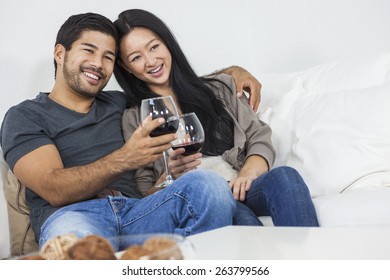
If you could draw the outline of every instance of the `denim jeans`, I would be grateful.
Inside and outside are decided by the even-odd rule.
[[[275,168],[266,173],[254,180],[250,189],[246,195],[246,199],[242,202],[237,202],[237,210],[234,216],[233,223],[236,225],[262,225],[256,216],[271,216],[275,226],[318,226],[318,221],[314,206],[308,189],[300,174],[293,168],[284,166]]]
[[[108,238],[123,235],[146,233],[173,233],[186,236],[221,227],[231,225],[236,205],[232,194],[225,180],[211,172],[203,170],[188,172],[166,188],[142,199],[129,198],[118,196],[109,196],[105,198],[80,202],[63,207],[52,214],[42,225],[39,241],[39,248],[48,240],[56,236],[74,232],[79,237],[95,234]],[[114,248],[118,250],[124,248]]]

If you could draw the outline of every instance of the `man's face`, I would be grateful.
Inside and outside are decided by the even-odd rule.
[[[107,84],[113,72],[115,61],[115,41],[113,37],[97,31],[86,31],[82,33],[81,38],[73,43],[71,49],[65,53],[62,67],[63,77],[69,89],[79,96],[87,98],[94,98]]]

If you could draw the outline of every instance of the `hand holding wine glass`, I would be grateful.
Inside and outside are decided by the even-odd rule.
[[[161,97],[151,98],[142,100],[141,107],[141,119],[143,120],[150,116],[154,119],[157,118],[164,118],[165,122],[150,133],[150,137],[156,137],[158,136],[176,132],[179,124],[179,118],[177,109],[175,104],[171,96],[163,96]],[[165,181],[155,187],[165,187],[173,182],[172,176],[170,174],[167,164],[167,153],[165,150],[163,153],[166,172],[167,175]]]
[[[191,113],[180,116],[180,120],[179,127],[176,134],[178,138],[171,142],[172,146],[172,152],[170,152],[170,170],[171,174],[177,178],[188,172],[197,168],[201,163],[202,154],[199,152],[203,145],[205,137],[203,128],[200,122],[195,113]]]
[[[198,118],[195,113],[189,113],[180,116],[179,121],[179,126],[177,132],[178,138],[172,142],[172,149],[175,150],[179,148],[184,148],[185,152],[181,155],[186,156],[194,154],[200,151],[203,146],[204,140],[205,140],[205,136],[203,128]]]

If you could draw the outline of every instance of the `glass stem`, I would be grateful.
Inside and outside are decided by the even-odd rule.
[[[173,181],[173,179],[170,173],[170,171],[168,167],[168,155],[167,151],[164,151],[163,154],[165,167],[166,173],[165,185],[166,183],[167,185],[172,183]]]

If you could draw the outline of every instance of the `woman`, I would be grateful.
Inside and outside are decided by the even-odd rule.
[[[308,189],[300,176],[293,168],[281,167],[269,170],[274,160],[275,152],[271,142],[271,130],[268,125],[258,120],[255,114],[248,104],[234,95],[235,85],[231,76],[222,74],[206,78],[197,76],[168,27],[157,17],[151,13],[143,10],[134,9],[122,12],[115,22],[120,38],[120,52],[114,72],[116,78],[128,97],[130,109],[126,110],[123,116],[123,129],[125,138],[129,137],[142,121],[139,114],[139,107],[142,99],[167,95],[171,95],[181,113],[195,112],[203,125],[206,137],[201,153],[183,157],[184,149],[179,149],[171,153],[169,166],[172,173],[176,177],[198,166],[202,155],[214,157],[230,164],[232,170],[237,170],[237,177],[227,179],[237,202],[237,209],[233,223],[237,225],[262,225],[256,216],[271,216],[275,226],[318,226],[316,214]],[[136,182],[142,193],[147,194],[164,178],[162,161],[159,161],[148,167],[136,172]]]

